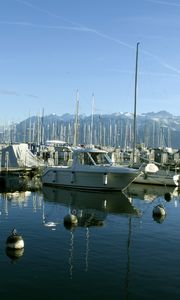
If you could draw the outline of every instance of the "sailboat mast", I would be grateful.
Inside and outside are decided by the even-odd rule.
[[[138,57],[139,47],[139,43],[138,41],[136,48],[136,56],[135,73],[135,82],[134,99],[134,127],[133,140],[134,138],[133,143],[133,165],[135,160],[135,156],[136,140],[136,114],[137,98],[137,81],[138,65]]]
[[[77,89],[76,96],[76,110],[75,117],[74,132],[74,143],[73,141],[74,146],[77,146],[78,140],[78,122],[79,106],[79,92]]]
[[[41,145],[45,144],[44,143],[44,107],[42,111],[41,122],[41,128],[40,126],[41,130]]]
[[[94,116],[94,94],[92,94],[92,106],[91,121],[91,132],[90,141],[90,145],[92,145],[93,137],[93,130]]]
[[[31,116],[29,111],[29,139],[28,139],[30,146],[31,144]]]

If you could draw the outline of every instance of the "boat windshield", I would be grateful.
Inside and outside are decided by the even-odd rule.
[[[79,164],[84,165],[107,165],[111,164],[111,163],[110,159],[106,153],[90,152],[83,152],[85,153],[80,153],[78,156],[78,160]]]

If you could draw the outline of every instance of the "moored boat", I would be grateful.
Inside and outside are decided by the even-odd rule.
[[[137,178],[136,178],[134,182],[136,183],[145,184],[155,185],[172,186],[176,186],[175,182],[173,178],[173,174],[168,174],[165,172],[159,172],[155,174],[145,174],[141,175]]]
[[[45,185],[70,187],[83,189],[106,190],[117,190],[122,191],[140,174],[140,170],[134,170],[136,169],[120,166],[114,166],[111,160],[106,151],[95,148],[77,148],[73,153],[73,159],[69,161],[68,166],[50,166],[45,169],[42,175],[42,183]]]
[[[167,168],[162,169],[158,168],[155,164],[151,163],[148,163],[143,172],[141,173],[139,177],[135,178],[134,183],[147,184],[155,185],[172,186],[180,186],[180,182],[179,177],[180,176],[176,171],[172,171]]]

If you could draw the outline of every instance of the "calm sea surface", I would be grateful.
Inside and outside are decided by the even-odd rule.
[[[28,189],[20,190],[18,185],[7,184],[0,194],[0,293],[1,299],[44,299],[166,299],[180,299],[180,197],[177,191],[173,188],[147,186],[135,184],[130,186],[125,195],[117,192],[113,193],[87,192],[45,187],[41,190],[32,191]],[[6,240],[13,228],[17,229],[18,233],[22,235],[25,245],[24,249],[18,252],[11,252],[6,249]],[[155,220],[152,214],[154,207],[158,204],[163,204],[166,211],[165,218]],[[77,216],[78,222],[77,226],[68,226],[64,224],[64,218],[71,211]]]

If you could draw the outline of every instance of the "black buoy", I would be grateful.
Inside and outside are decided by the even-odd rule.
[[[69,214],[65,216],[64,219],[64,223],[69,224],[77,225],[76,224],[78,223],[78,219],[77,219],[76,215],[72,214]]]
[[[164,194],[164,198],[167,202],[171,201],[171,194],[167,192]]]
[[[12,231],[11,235],[7,238],[6,243],[6,247],[10,249],[15,249],[15,250],[19,249],[23,249],[24,247],[24,241],[21,235],[18,234],[15,228]]]
[[[78,225],[78,220],[76,215],[74,214],[68,213],[70,214],[67,214],[64,218],[64,225],[66,229],[71,229]]]

